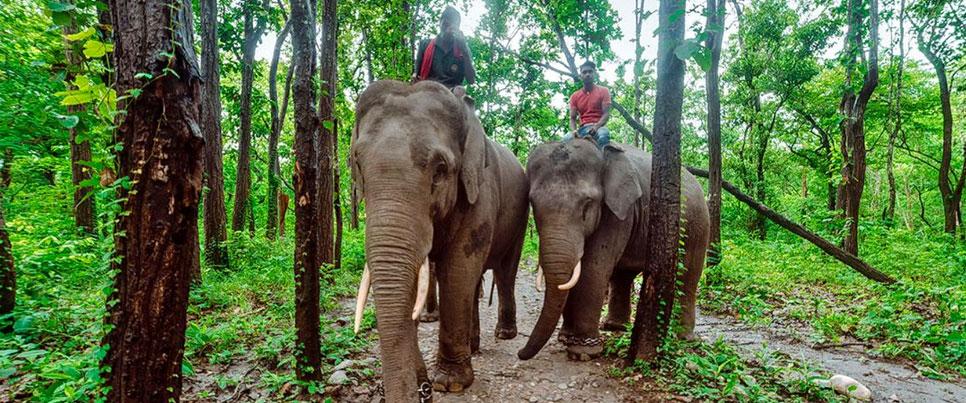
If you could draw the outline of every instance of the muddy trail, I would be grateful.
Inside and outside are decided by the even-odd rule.
[[[520,361],[515,354],[525,344],[542,306],[543,294],[536,291],[532,285],[533,273],[520,270],[516,290],[518,336],[512,340],[499,340],[494,337],[498,304],[495,297],[492,306],[487,306],[489,295],[481,303],[481,350],[472,358],[476,378],[472,386],[458,393],[433,393],[434,402],[593,402],[598,403],[672,401],[692,401],[686,397],[642,392],[647,385],[628,385],[624,379],[609,374],[620,364],[614,359],[601,358],[587,362],[575,362],[567,359],[564,346],[553,337],[544,349],[530,361]],[[728,317],[698,314],[696,332],[706,343],[721,338],[749,356],[764,348],[794,359],[807,361],[828,373],[849,375],[871,389],[877,402],[966,402],[966,381],[944,382],[924,377],[911,364],[877,359],[863,353],[864,346],[845,345],[834,348],[814,347],[803,341],[800,331],[779,326],[770,328],[749,325]],[[264,372],[261,365],[245,360],[237,360],[230,364],[200,366],[200,371],[186,380],[188,402],[214,402],[279,401],[278,391],[269,392],[260,380]],[[379,349],[376,341],[367,353],[356,355],[339,367],[324,374],[330,385],[337,379],[343,385],[326,387],[326,394],[338,402],[367,403],[381,401],[376,392],[380,370],[377,363]],[[432,374],[438,335],[438,322],[419,324],[419,346]],[[338,315],[347,319],[346,326],[350,326],[354,300],[347,299]],[[485,275],[485,289],[489,291],[491,275]],[[281,394],[286,395],[290,387],[283,384]]]

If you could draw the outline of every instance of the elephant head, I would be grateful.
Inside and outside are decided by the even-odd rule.
[[[351,148],[351,171],[366,201],[366,245],[367,267],[363,283],[368,282],[370,274],[380,336],[384,386],[388,401],[416,401],[418,383],[427,379],[425,367],[417,345],[416,330],[412,315],[419,294],[426,292],[421,283],[417,293],[418,268],[425,261],[433,246],[434,224],[446,218],[458,203],[475,203],[480,190],[485,160],[485,136],[473,110],[472,99],[455,95],[438,83],[427,81],[412,85],[394,81],[379,81],[369,86],[359,97]],[[364,302],[368,284],[360,286],[360,299]]]
[[[530,359],[546,344],[560,318],[569,291],[579,280],[585,239],[596,231],[605,208],[621,220],[627,218],[635,202],[642,197],[645,188],[637,181],[639,176],[622,150],[609,145],[600,150],[591,140],[575,139],[568,142],[558,142],[541,145],[530,154],[527,166],[530,188],[529,196],[540,240],[539,251],[539,265],[547,283],[543,308],[526,346],[517,353],[520,359]]]

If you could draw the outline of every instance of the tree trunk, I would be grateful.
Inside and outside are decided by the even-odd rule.
[[[878,0],[870,0],[869,21],[870,47],[868,58],[862,57],[863,61],[867,60],[867,71],[864,76],[863,84],[859,94],[854,94],[851,89],[851,79],[856,66],[855,59],[859,53],[864,53],[862,35],[862,15],[856,11],[860,9],[859,0],[849,0],[849,28],[847,38],[848,45],[846,50],[849,54],[846,69],[846,90],[840,106],[846,116],[842,123],[843,154],[845,163],[843,168],[845,217],[848,221],[848,231],[843,243],[845,250],[858,257],[858,223],[866,170],[866,151],[864,127],[864,112],[873,92],[878,84]]]
[[[0,168],[0,189],[5,189],[9,187],[11,180],[11,169],[14,159],[13,148],[6,148],[4,151],[3,160],[3,164]]]
[[[710,242],[708,262],[709,266],[716,265],[720,260],[721,251],[720,246],[721,237],[720,232],[722,159],[721,152],[721,119],[719,87],[719,65],[724,33],[725,0],[707,0],[707,16],[706,31],[710,33],[704,45],[711,50],[711,65],[709,70],[706,74],[706,88],[709,160],[709,167],[710,171],[708,203],[710,218]]]
[[[15,307],[16,299],[16,276],[14,260],[12,253],[12,246],[5,225],[5,220],[2,207],[2,203],[0,203],[0,317],[11,313]],[[0,333],[6,333],[12,331],[12,326],[15,321],[13,317],[0,321]],[[6,189],[6,186],[1,186],[0,191]],[[0,200],[2,200],[2,193],[0,193]],[[8,162],[5,159],[5,167]]]
[[[919,35],[919,49],[934,67],[938,81],[940,93],[941,108],[943,119],[943,137],[941,161],[939,171],[939,185],[944,215],[944,233],[955,233],[957,226],[957,219],[956,212],[958,205],[950,179],[952,150],[952,135],[953,119],[951,107],[951,96],[945,62],[932,51],[928,43],[924,41],[922,35]]]
[[[202,73],[204,82],[201,111],[201,129],[205,137],[204,160],[207,192],[204,199],[203,220],[205,239],[205,260],[209,268],[220,269],[226,268],[229,264],[227,249],[224,244],[227,239],[225,196],[223,165],[223,147],[220,122],[221,114],[219,57],[218,48],[217,0],[200,0],[199,5],[201,17],[202,51]]]
[[[342,266],[342,248],[343,222],[341,201],[340,182],[339,144],[338,134],[339,132],[339,121],[336,120],[333,132],[335,133],[332,155],[333,155],[334,193],[334,204],[335,228],[333,273],[340,273]]]
[[[278,219],[279,237],[285,237],[285,225],[288,205],[290,198],[288,195],[281,191],[278,191],[278,202],[280,207],[278,214]]]
[[[243,56],[241,74],[241,86],[239,95],[240,121],[239,144],[237,164],[233,214],[232,221],[232,231],[243,231],[249,209],[247,205],[251,191],[251,169],[250,165],[251,145],[251,101],[254,71],[253,67],[255,52],[262,35],[264,28],[263,20],[259,20],[256,27],[255,17],[250,5],[245,4],[244,9],[244,27]]]
[[[278,105],[277,76],[281,50],[292,24],[288,20],[279,34],[275,45],[268,78],[271,114],[271,123],[268,153],[268,188],[266,200],[267,204],[266,227],[266,238],[273,241],[277,234],[277,223],[276,219],[278,212],[277,195],[280,182],[279,177],[278,144],[281,131],[281,120]],[[285,95],[287,100],[289,79],[286,79],[286,86]],[[290,64],[289,73],[293,70]]]
[[[679,234],[680,201],[680,145],[684,76],[684,62],[673,54],[673,44],[683,40],[685,25],[684,8],[686,3],[682,0],[661,0],[659,11],[661,30],[659,35],[658,72],[654,117],[653,168],[651,178],[650,207],[648,222],[649,244],[646,252],[648,276],[641,289],[627,361],[641,360],[649,362],[655,359],[667,333],[673,302]],[[669,17],[677,12],[683,13],[673,23]]]
[[[103,341],[108,350],[101,363],[108,392],[105,400],[113,402],[156,402],[179,401],[181,393],[183,357],[192,248],[198,235],[197,216],[203,176],[202,155],[204,140],[199,129],[202,84],[193,47],[178,44],[193,44],[191,3],[162,0],[112,0],[111,5],[115,36],[114,57],[119,95],[141,88],[140,96],[119,101],[117,109],[127,111],[121,116],[117,132],[125,147],[118,152],[120,175],[131,177],[132,189],[120,189],[123,214],[119,214],[115,235],[116,250],[112,268],[116,274],[113,294],[108,299],[108,332]]]
[[[71,176],[73,188],[73,210],[76,228],[81,234],[90,235],[94,230],[94,200],[91,194],[92,187],[89,183],[81,184],[92,179],[91,167],[83,164],[91,161],[92,157],[90,141],[82,138],[78,141],[79,131],[88,125],[80,123],[68,129],[71,161]],[[66,90],[77,90],[71,83],[76,79],[76,71],[83,62],[83,58],[75,52],[74,43],[64,39],[64,51],[67,64],[65,78]],[[86,107],[82,104],[77,105],[67,105],[66,110],[68,115],[77,115],[83,113]],[[72,23],[62,28],[62,33],[66,35],[77,33],[77,27]]]
[[[790,220],[752,198],[738,189],[730,183],[722,180],[723,188],[744,203],[782,227],[818,246],[822,251],[838,260],[868,278],[881,283],[891,284],[896,281],[885,274],[880,272],[856,256],[835,246],[830,242]],[[688,171],[697,176],[708,178],[709,172],[700,168],[686,167]]]
[[[894,145],[902,126],[902,77],[904,69],[905,53],[905,0],[900,0],[899,9],[899,58],[896,67],[894,83],[895,83],[895,92],[894,123],[892,129],[889,134],[887,160],[887,174],[889,185],[888,205],[885,214],[884,219],[890,222],[894,222],[895,218],[895,208],[897,196],[896,185],[894,173]]]
[[[296,363],[296,373],[299,380],[304,381],[321,380],[321,373],[319,304],[318,197],[318,159],[316,135],[319,129],[319,121],[316,109],[316,90],[314,84],[316,72],[314,10],[309,3],[298,0],[290,0],[295,75],[293,84],[295,115],[295,165],[293,179],[295,203],[295,251],[294,266],[296,287],[295,291]]]
[[[635,0],[635,58],[633,66],[633,83],[634,95],[633,116],[636,121],[641,121],[641,97],[640,78],[643,73],[642,58],[643,48],[640,42],[640,36],[644,18],[644,12],[643,10],[644,0]],[[634,147],[641,147],[641,142],[638,132],[634,131]]]
[[[319,185],[318,225],[320,230],[319,237],[319,253],[320,263],[324,265],[330,265],[334,264],[333,214],[334,204],[333,165],[333,154],[335,135],[334,99],[336,95],[337,42],[338,34],[336,0],[323,0],[320,54],[320,87],[319,117],[321,125],[319,129],[319,171],[318,175]],[[334,281],[334,277],[329,276],[330,281]]]

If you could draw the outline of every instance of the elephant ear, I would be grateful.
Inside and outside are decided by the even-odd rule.
[[[603,178],[605,203],[618,219],[622,220],[626,218],[631,207],[644,193],[636,176],[637,172],[633,167],[630,160],[621,148],[608,146],[602,150],[605,163],[605,168]]]
[[[460,173],[460,178],[466,193],[467,199],[471,205],[476,203],[483,180],[486,157],[486,141],[482,126],[474,111],[475,100],[468,96],[463,96],[463,102],[464,120],[463,125],[466,131],[463,146],[462,163]]]

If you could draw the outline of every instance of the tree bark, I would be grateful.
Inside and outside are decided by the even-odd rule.
[[[333,149],[332,153],[333,157],[334,191],[334,200],[335,232],[333,261],[333,273],[340,273],[342,268],[342,249],[343,223],[341,199],[340,184],[340,173],[341,167],[339,161],[339,141],[338,137],[339,129],[339,121],[336,120],[333,132],[336,134],[333,144]]]
[[[295,121],[295,137],[294,146],[296,157],[293,178],[295,205],[295,249],[294,266],[296,287],[295,291],[296,363],[296,373],[299,380],[306,381],[321,380],[321,373],[319,305],[318,195],[318,157],[316,137],[319,129],[319,119],[316,109],[316,91],[314,83],[316,73],[314,8],[306,1],[290,0],[295,72],[293,90]]]
[[[251,155],[251,101],[254,71],[253,67],[256,48],[261,39],[265,24],[263,19],[259,19],[256,24],[255,17],[250,5],[244,5],[244,32],[240,96],[239,104],[240,112],[240,122],[239,143],[232,224],[232,231],[242,231],[246,222],[246,215],[249,210],[248,205],[251,192],[251,169],[250,165]]]
[[[267,204],[266,229],[266,239],[275,240],[277,233],[277,219],[278,211],[277,196],[280,182],[279,177],[278,144],[281,131],[281,117],[279,116],[277,82],[277,76],[281,50],[291,26],[290,20],[285,25],[279,34],[275,45],[268,78],[271,115],[271,129],[268,152],[268,188],[266,200]],[[288,80],[287,78],[285,95],[288,95]],[[293,70],[290,64],[289,73]]]
[[[864,53],[862,35],[862,17],[860,11],[860,0],[849,0],[849,24],[846,50],[848,54],[846,70],[846,90],[841,103],[840,108],[845,116],[841,123],[842,137],[842,151],[845,163],[843,170],[844,188],[842,194],[844,196],[845,216],[848,221],[848,231],[843,243],[845,250],[854,255],[858,256],[858,223],[866,170],[866,149],[864,127],[864,116],[868,102],[878,83],[878,0],[870,0],[869,20],[870,47],[868,56],[861,59],[867,60],[867,71],[864,76],[863,85],[858,95],[851,90],[851,82],[856,66],[855,60],[858,55]]]
[[[889,134],[887,160],[887,174],[889,185],[888,205],[884,217],[888,222],[893,222],[895,218],[895,210],[897,195],[895,178],[894,173],[894,150],[895,142],[902,129],[902,78],[904,70],[905,52],[905,0],[900,0],[899,9],[899,57],[896,66],[894,84],[895,82],[895,93],[894,122],[892,129]]]
[[[120,189],[123,214],[119,214],[115,235],[115,257],[112,267],[116,274],[113,294],[108,299],[108,332],[102,343],[109,348],[101,363],[108,390],[106,400],[112,402],[158,402],[179,401],[181,393],[183,357],[192,248],[198,236],[197,217],[203,177],[202,154],[204,139],[199,129],[202,83],[193,47],[180,45],[193,43],[191,4],[166,0],[112,0],[110,6],[114,23],[114,54],[118,94],[126,94],[135,89],[142,89],[141,95],[118,101],[118,109],[127,112],[121,116],[117,132],[125,147],[119,151],[120,175],[131,178],[132,189]]]
[[[647,261],[646,271],[650,274],[642,286],[632,333],[628,361],[642,360],[648,362],[652,361],[658,356],[658,348],[666,337],[673,305],[679,237],[680,199],[680,144],[684,78],[684,62],[673,54],[673,48],[684,38],[685,18],[683,11],[686,3],[682,0],[661,0],[659,11],[661,30],[659,37],[657,82],[654,117],[655,117],[649,215],[648,222],[649,245],[646,251]],[[681,11],[680,17],[671,23],[670,16]]]
[[[957,209],[959,202],[950,179],[952,151],[952,135],[953,119],[951,105],[951,96],[945,62],[933,51],[920,32],[919,39],[919,50],[925,55],[936,71],[940,93],[941,109],[943,118],[942,151],[938,181],[944,213],[944,233],[955,233],[957,226]]]
[[[11,313],[15,307],[16,301],[16,274],[14,260],[12,253],[12,246],[5,225],[5,220],[3,212],[2,203],[0,203],[0,317]],[[4,333],[12,331],[12,326],[14,322],[13,317],[0,321],[0,333]],[[2,186],[0,191],[5,190],[7,186]],[[0,200],[2,200],[2,193],[0,193]]]
[[[290,198],[289,196],[280,190],[278,193],[278,200],[279,206],[278,219],[279,237],[285,237],[286,219],[288,205]]]
[[[641,98],[642,94],[640,82],[640,77],[643,73],[642,58],[643,48],[640,42],[640,38],[644,17],[644,13],[643,8],[644,4],[644,0],[635,0],[635,58],[633,66],[633,82],[634,96],[633,115],[635,121],[641,121]],[[634,146],[639,147],[642,145],[637,130],[634,133]]]
[[[338,28],[336,0],[323,0],[320,54],[320,87],[319,117],[321,125],[319,129],[319,151],[318,196],[319,253],[320,263],[324,265],[332,265],[334,261],[334,244],[333,211],[334,207],[333,160],[333,153],[335,138],[335,131],[334,101],[336,94],[336,81]],[[334,277],[329,276],[330,281],[334,281]]]
[[[708,253],[708,266],[716,265],[720,260],[720,234],[722,158],[721,151],[721,119],[719,85],[719,65],[724,33],[725,0],[707,0],[707,17],[706,30],[708,34],[705,45],[711,52],[711,66],[705,77],[706,88],[709,159],[709,167],[710,173],[708,203],[710,218],[710,245]]]
[[[89,182],[92,177],[91,167],[83,164],[91,161],[92,155],[90,141],[83,139],[78,140],[79,131],[86,126],[82,121],[73,127],[68,129],[69,135],[71,166],[71,177],[73,188],[73,210],[76,228],[81,234],[90,235],[94,230],[94,200],[91,194],[92,187],[89,183],[82,186],[85,181]],[[74,43],[64,39],[64,51],[67,64],[65,78],[66,90],[77,90],[71,83],[76,79],[76,71],[83,62],[83,58],[75,52]],[[84,112],[85,107],[82,103],[78,105],[67,105],[66,110],[67,114],[75,116]],[[77,27],[73,23],[63,27],[61,32],[65,35],[77,33]]]
[[[209,268],[220,269],[226,268],[229,264],[227,249],[224,244],[227,239],[225,196],[223,165],[223,149],[220,120],[221,116],[220,81],[217,15],[217,0],[200,0],[199,5],[201,17],[202,53],[202,73],[204,82],[201,111],[201,129],[205,137],[204,159],[207,192],[204,199],[203,220],[205,239],[205,260]]]
[[[13,148],[6,148],[4,151],[3,160],[3,164],[0,168],[0,189],[5,189],[9,187],[11,180],[11,169],[14,159]]]
[[[874,268],[853,254],[839,248],[830,242],[767,207],[741,191],[729,182],[722,181],[723,188],[744,203],[782,227],[807,240],[818,247],[824,252],[852,268],[871,280],[891,285],[895,280]],[[709,172],[703,169],[692,167],[685,167],[688,171],[697,176],[708,178]]]

